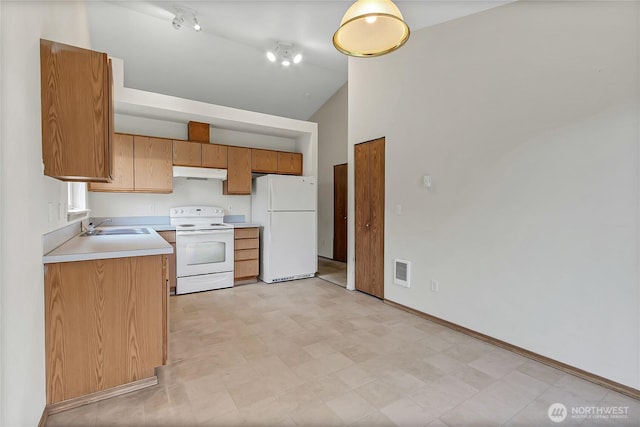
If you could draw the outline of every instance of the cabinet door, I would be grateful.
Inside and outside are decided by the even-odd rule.
[[[202,143],[195,142],[181,141],[173,140],[173,165],[182,166],[187,166],[200,167],[202,164]]]
[[[227,146],[223,145],[211,144],[202,144],[202,166],[205,167],[212,168],[227,169],[227,165],[228,161],[227,159],[228,155]]]
[[[132,135],[120,134],[114,134],[112,145],[112,161],[113,165],[112,174],[112,182],[108,183],[97,183],[91,182],[88,187],[89,191],[134,192],[134,144]]]
[[[230,195],[247,195],[251,194],[251,149],[239,147],[228,147],[228,174],[227,179],[223,184],[223,194]]]
[[[302,175],[302,154],[300,153],[278,152],[278,160],[277,164],[278,174]]]
[[[256,149],[251,149],[252,161],[252,172],[271,173],[278,173],[278,152],[270,150]]]
[[[172,192],[172,140],[167,139],[136,136],[134,138],[134,179],[136,191],[147,192],[168,193]]]
[[[153,376],[156,368],[162,364],[163,354],[163,255],[134,257],[49,264],[45,267],[45,317],[46,387],[47,403],[54,403],[97,392]]]
[[[109,82],[109,62],[106,54],[41,39],[40,44],[41,86],[41,114],[42,148],[45,175],[68,181],[83,181],[108,182],[110,178],[109,146],[111,137],[110,130],[110,112],[111,94]]]

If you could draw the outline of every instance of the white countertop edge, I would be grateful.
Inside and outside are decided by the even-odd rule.
[[[232,226],[235,228],[260,228],[263,226],[259,224],[247,223],[227,223],[227,224]]]
[[[173,253],[173,248],[170,246],[166,248],[143,249],[106,252],[101,252],[77,254],[43,256],[43,264],[68,262],[83,261],[102,259],[132,257],[158,255],[169,254]]]

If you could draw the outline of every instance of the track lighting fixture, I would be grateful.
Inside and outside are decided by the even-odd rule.
[[[267,59],[271,62],[278,62],[284,67],[288,67],[293,64],[299,64],[302,60],[302,54],[294,49],[294,44],[287,42],[283,42],[279,41],[274,48],[266,53]]]
[[[198,21],[196,12],[189,10],[177,9],[175,13],[175,17],[172,21],[172,25],[174,29],[179,30],[184,26],[186,19],[190,27],[194,29],[197,32],[201,31],[202,28]]]

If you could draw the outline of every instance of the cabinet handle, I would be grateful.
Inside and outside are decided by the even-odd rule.
[[[364,225],[366,226],[364,227],[369,228],[370,226],[370,224],[368,223]]]

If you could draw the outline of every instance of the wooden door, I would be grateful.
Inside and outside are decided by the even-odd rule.
[[[88,187],[89,191],[134,192],[134,156],[133,136],[125,134],[114,134],[112,146],[112,181],[109,183],[102,183],[90,182]]]
[[[384,190],[385,178],[385,139],[381,138],[373,141],[355,145],[355,275],[355,285],[356,289],[380,298],[384,298],[384,214],[385,194]]]
[[[227,180],[223,182],[223,194],[228,195],[247,195],[251,194],[251,149],[239,147],[228,147],[228,171]]]
[[[172,192],[172,181],[173,177],[172,164],[172,140],[160,138],[155,138],[140,136],[134,136],[134,179],[136,191],[147,192],[168,193]]]
[[[334,224],[333,247],[333,259],[337,261],[347,262],[347,170],[348,172],[347,164],[334,165]]]

